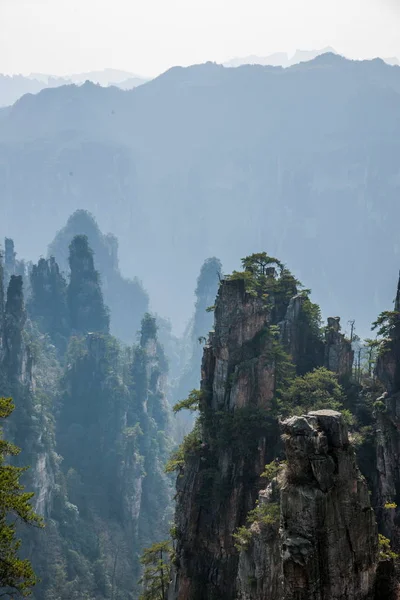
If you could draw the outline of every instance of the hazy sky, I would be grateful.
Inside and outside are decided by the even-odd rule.
[[[176,64],[186,65],[211,60],[222,62],[232,57],[252,54],[265,55],[277,51],[293,52],[297,48],[306,49],[319,48],[330,45],[343,54],[357,58],[377,56],[400,56],[400,0],[135,0],[0,0],[0,72],[15,73],[41,72],[63,74],[111,67],[124,69],[145,75],[154,75]]]

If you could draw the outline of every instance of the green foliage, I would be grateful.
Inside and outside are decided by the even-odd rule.
[[[351,440],[353,445],[357,450],[366,444],[369,445],[373,444],[374,434],[374,430],[372,426],[361,426],[356,431],[352,431],[351,436]]]
[[[15,593],[25,596],[31,595],[31,588],[36,585],[37,580],[29,560],[23,560],[18,557],[21,541],[16,538],[16,529],[18,522],[30,525],[42,526],[42,519],[34,513],[30,500],[34,494],[26,492],[20,482],[20,477],[27,469],[19,468],[6,463],[6,456],[17,456],[21,450],[1,437],[0,442],[0,586],[4,592],[11,596]],[[14,406],[11,399],[0,398],[0,418],[5,419],[13,412]]]
[[[283,266],[281,262],[277,259],[269,256],[264,252],[261,253],[255,253],[249,256],[242,259],[242,265],[245,271],[252,273],[253,275],[264,276],[268,274],[270,267],[274,268],[277,267],[281,270],[283,270]]]
[[[295,374],[295,367],[289,354],[284,349],[280,341],[280,330],[278,325],[272,325],[267,329],[267,334],[269,345],[267,355],[268,360],[272,362],[275,370],[275,381],[274,390],[275,402],[279,402],[279,400],[282,396],[292,380]]]
[[[180,412],[182,410],[186,409],[194,412],[199,410],[199,404],[201,400],[202,396],[202,391],[194,389],[189,394],[188,398],[177,403],[173,407],[173,412],[176,413]]]
[[[141,347],[145,347],[146,343],[150,340],[155,340],[157,336],[157,326],[155,317],[146,312],[142,319],[141,326],[141,336],[140,343]]]
[[[302,304],[302,316],[306,321],[313,335],[317,338],[322,339],[322,332],[323,334],[322,323],[321,310],[318,304],[312,303],[308,296],[306,296]]]
[[[199,421],[197,421],[192,431],[184,437],[183,441],[180,445],[177,450],[172,453],[165,467],[165,472],[170,473],[182,470],[190,457],[194,456],[199,450],[201,446],[200,427]]]
[[[276,459],[271,462],[265,466],[264,472],[260,476],[264,478],[269,482],[270,482],[277,477],[282,470],[286,464],[286,461],[280,461]]]
[[[251,295],[261,297],[268,303],[270,290],[276,277],[276,267],[282,272],[283,266],[279,260],[269,256],[264,252],[262,253],[256,253],[241,259],[243,270],[242,272],[234,271],[228,278],[232,280],[243,280],[245,283],[246,291]]]
[[[297,322],[297,335],[298,346],[296,358],[296,374],[302,375],[316,368],[322,364],[324,351],[323,336],[323,331],[320,307],[316,304],[311,302],[309,298],[303,290],[303,298]]]
[[[75,244],[71,279],[83,283],[74,290],[70,284],[67,310],[76,308],[82,327],[76,329],[65,353],[57,352],[51,330],[58,315],[51,301],[56,289],[52,277],[60,274],[52,261],[42,261],[35,272],[35,289],[30,320],[26,320],[21,276],[11,278],[6,307],[0,298],[0,343],[3,350],[0,368],[1,389],[15,398],[16,410],[7,423],[7,437],[23,449],[23,455],[15,457],[16,465],[33,464],[32,471],[19,470],[28,490],[34,476],[44,492],[40,499],[40,510],[46,517],[46,529],[17,527],[21,540],[21,552],[28,548],[34,570],[42,580],[33,592],[33,600],[102,600],[138,597],[137,581],[140,575],[139,555],[142,549],[168,533],[168,524],[171,520],[172,492],[170,480],[163,472],[164,463],[170,451],[168,406],[162,390],[167,366],[162,350],[156,338],[149,351],[139,345],[133,350],[121,349],[117,341],[106,333],[84,331],[99,328],[99,313],[95,300],[101,300],[99,281],[93,274],[93,262],[90,251],[81,254]],[[144,319],[142,334],[146,335],[153,317]],[[133,516],[132,502],[140,504],[140,511]],[[34,386],[30,385],[30,369],[34,369]],[[51,490],[51,498],[47,491],[47,482]]]
[[[384,507],[385,510],[393,510],[397,508],[397,504],[394,502],[389,502],[385,504]]]
[[[376,321],[372,325],[372,330],[377,330],[377,335],[381,336],[385,339],[392,338],[395,332],[400,320],[400,311],[383,311],[378,317]]]
[[[368,339],[370,349],[371,359],[371,363],[375,353],[375,355],[380,355],[389,350],[395,340],[399,340],[400,336],[400,311],[383,311],[372,325],[371,330],[377,330],[378,339],[373,341]]]
[[[380,400],[376,400],[373,404],[373,406],[374,410],[381,413],[385,413],[387,410],[386,404],[382,401]]]
[[[169,541],[154,543],[151,547],[145,549],[141,558],[141,562],[144,568],[142,577],[140,581],[143,588],[139,600],[167,600],[168,588],[170,577],[170,568],[172,548]]]
[[[366,359],[366,365],[364,365],[364,371],[369,377],[373,376],[377,358],[380,352],[382,345],[382,340],[377,339],[365,338],[364,354]]]
[[[247,550],[254,535],[254,529],[252,529],[252,524],[257,523],[261,526],[275,526],[279,523],[280,513],[280,506],[276,503],[266,503],[260,504],[257,502],[256,508],[249,512],[246,521],[246,525],[239,527],[233,535],[235,542],[235,546],[238,551],[243,551]]]
[[[273,313],[274,321],[279,322],[284,317],[291,298],[297,294],[299,288],[303,286],[282,263],[277,259],[264,252],[262,253],[256,253],[242,259],[242,265],[244,270],[240,272],[234,271],[229,277],[230,280],[240,280],[244,281],[246,292],[252,296],[257,297],[262,299],[266,306],[270,307]],[[303,292],[308,294],[308,289]]]
[[[343,389],[338,380],[337,375],[323,367],[321,367],[311,372],[299,377],[295,378],[287,390],[285,390],[279,403],[279,409],[284,417],[294,414],[303,414],[313,410],[327,409],[342,410],[345,397]]]
[[[378,542],[379,546],[379,556],[380,560],[389,560],[389,559],[398,561],[399,555],[391,550],[390,540],[381,534],[379,534],[379,538]]]

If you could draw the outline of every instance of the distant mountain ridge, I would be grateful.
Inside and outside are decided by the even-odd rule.
[[[129,72],[112,69],[103,69],[105,70],[70,75],[66,77],[60,77],[38,73],[34,73],[28,76],[18,75],[4,75],[0,74],[0,107],[9,106],[15,103],[19,98],[28,93],[35,94],[44,89],[58,87],[71,84],[81,84],[87,81],[106,87],[113,85],[125,90],[134,88],[149,80],[146,78],[140,77]]]
[[[400,265],[397,222],[400,218],[400,68],[378,59],[371,61],[350,61],[338,55],[326,54],[285,69],[279,67],[243,66],[233,70],[214,63],[171,69],[143,86],[127,91],[88,84],[44,90],[36,96],[25,96],[12,107],[0,111],[0,172],[1,206],[0,233],[13,237],[22,256],[30,259],[44,253],[53,235],[77,208],[92,211],[102,231],[112,231],[119,238],[121,271],[128,276],[139,276],[151,299],[151,310],[170,318],[181,331],[190,316],[196,277],[205,258],[218,255],[228,272],[239,267],[241,257],[260,249],[279,256],[312,287],[315,299],[331,314],[342,314],[344,323],[358,313],[363,333],[378,313],[391,303],[391,282]],[[371,295],[369,281],[373,276],[375,293]]]
[[[88,81],[104,87],[115,86],[124,90],[129,90],[139,86],[151,80],[151,78],[139,76],[127,71],[108,68],[101,70],[72,74],[67,76],[57,76],[40,73],[32,73],[26,76],[20,74],[10,75],[0,74],[0,108],[10,106],[25,94],[35,94],[44,89],[59,87],[72,84],[80,85]],[[324,54],[338,54],[332,47],[326,47],[320,50],[297,50],[291,58],[287,52],[277,52],[265,57],[254,55],[234,58],[221,64],[226,67],[237,67],[245,65],[280,66],[286,68],[304,62],[308,62]],[[400,65],[399,59],[395,57],[382,59],[389,65]]]
[[[265,57],[254,55],[234,58],[224,63],[224,66],[229,67],[236,67],[248,64],[257,64],[265,66],[281,66],[286,68],[302,62],[310,61],[323,54],[329,54],[327,53],[338,54],[332,47],[326,47],[320,50],[297,50],[291,58],[287,52],[277,52]]]
[[[264,57],[256,55],[251,55],[244,57],[237,57],[224,62],[223,65],[227,67],[237,67],[245,65],[279,66],[286,68],[303,62],[307,62],[313,60],[319,56],[326,54],[338,54],[334,48],[329,46],[319,50],[298,50],[291,56],[286,52],[277,52]],[[389,65],[400,65],[400,60],[396,57],[389,57],[381,59]]]

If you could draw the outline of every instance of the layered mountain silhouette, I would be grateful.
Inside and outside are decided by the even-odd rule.
[[[0,74],[0,106],[7,106],[11,105],[24,95],[28,93],[35,94],[46,88],[52,88],[70,84],[79,84],[89,81],[105,87],[107,86],[114,85],[123,89],[131,89],[145,83],[148,79],[133,74],[129,72],[112,69],[103,69],[105,70],[74,74],[67,77],[60,77],[38,73],[34,73],[29,76],[17,75],[10,76]]]
[[[128,276],[139,276],[149,293],[154,310],[169,317],[182,329],[190,313],[197,274],[205,257],[219,256],[227,272],[239,267],[241,257],[258,250],[281,257],[313,290],[313,296],[331,315],[341,314],[345,320],[359,314],[358,330],[365,333],[376,314],[390,303],[392,282],[400,263],[398,234],[400,178],[400,68],[378,60],[357,62],[329,53],[291,67],[243,66],[233,69],[210,63],[184,68],[173,68],[154,80],[130,91],[90,84],[64,86],[21,98],[13,107],[0,110],[0,173],[1,207],[0,234],[13,237],[22,257],[35,258],[44,253],[54,234],[77,208],[93,212],[102,231],[112,231],[119,239],[121,270]]]
[[[327,47],[320,50],[298,50],[291,56],[285,52],[277,52],[264,57],[255,55],[251,55],[244,57],[236,57],[224,63],[224,66],[229,67],[236,67],[249,64],[257,64],[265,66],[278,66],[287,67],[292,66],[301,62],[305,62],[310,61],[321,55],[329,53],[336,54],[336,51],[331,47]]]

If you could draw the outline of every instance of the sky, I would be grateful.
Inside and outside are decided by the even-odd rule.
[[[60,75],[106,68],[123,69],[143,76],[153,76],[175,65],[188,65],[208,61],[223,62],[231,58],[253,54],[264,56],[279,51],[293,52],[297,49],[319,49],[329,45],[341,53],[352,58],[391,57],[400,55],[400,0],[127,0],[0,0],[0,72],[28,74],[32,72]]]

